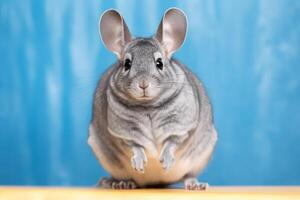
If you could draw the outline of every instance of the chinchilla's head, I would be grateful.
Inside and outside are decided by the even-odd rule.
[[[171,56],[176,50],[180,48],[184,41],[187,28],[187,21],[184,13],[180,9],[173,8],[166,11],[163,17],[155,35],[150,38],[134,38],[132,37],[124,20],[120,14],[115,10],[107,10],[102,16],[99,22],[101,37],[106,47],[111,51],[117,55],[118,61],[118,66],[110,79],[110,85],[116,95],[123,99],[140,104],[155,102],[168,98],[180,90],[183,84],[173,84],[182,82],[185,76],[178,66],[175,66],[171,60]]]

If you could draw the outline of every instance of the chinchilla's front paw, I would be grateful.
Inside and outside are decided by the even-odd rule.
[[[175,159],[173,154],[168,149],[164,149],[161,154],[160,157],[160,162],[161,162],[163,167],[165,170],[169,170],[174,164]]]
[[[144,167],[147,162],[147,158],[145,152],[141,149],[136,151],[135,152],[131,159],[131,163],[132,167],[140,173],[144,173]]]

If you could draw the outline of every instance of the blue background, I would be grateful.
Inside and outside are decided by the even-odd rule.
[[[104,48],[98,33],[98,22],[100,14],[108,8],[116,8],[122,13],[132,33],[137,36],[149,36],[154,33],[165,10],[173,5],[184,10],[188,16],[189,28],[185,44],[174,56],[190,67],[203,80],[214,107],[215,123],[219,133],[219,140],[213,159],[201,177],[202,181],[207,181],[213,185],[291,185],[300,184],[300,77],[300,1],[282,0],[245,0],[228,1],[214,0],[164,1],[156,0],[142,1],[138,0],[94,1],[79,0],[75,1],[47,0],[43,1],[25,0],[19,1],[1,0],[0,7],[0,185],[93,185],[101,175],[107,175],[97,162],[86,142],[88,125],[91,118],[92,95],[99,77],[106,68],[116,60],[115,56]]]

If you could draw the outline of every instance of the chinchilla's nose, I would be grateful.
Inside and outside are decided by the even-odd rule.
[[[144,90],[149,87],[149,82],[144,80],[140,82],[139,83],[139,87]]]

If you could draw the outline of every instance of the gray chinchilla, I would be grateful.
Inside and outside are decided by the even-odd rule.
[[[205,189],[208,184],[199,182],[196,177],[206,166],[213,152],[217,139],[217,133],[214,127],[211,106],[202,84],[190,70],[178,61],[172,58],[172,54],[181,47],[185,38],[187,27],[187,22],[185,14],[177,8],[172,8],[166,11],[155,35],[150,38],[133,38],[122,16],[115,10],[108,10],[102,15],[99,25],[101,37],[107,49],[116,54],[118,59],[101,78],[94,95],[92,120],[90,125],[88,142],[97,158],[104,168],[113,177],[101,179],[98,184],[104,188],[114,188],[125,189],[154,186],[162,186],[183,181],[186,189]]]

